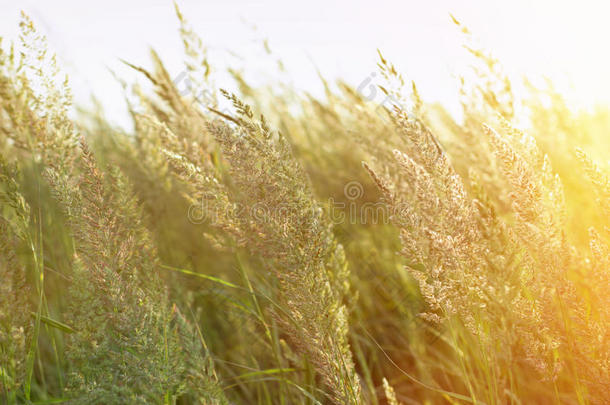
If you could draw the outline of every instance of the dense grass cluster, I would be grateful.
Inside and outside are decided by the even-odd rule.
[[[204,45],[178,11],[186,58],[187,91],[176,81],[153,51],[151,69],[132,65],[149,82],[150,90],[122,82],[134,130],[119,129],[99,111],[73,118],[70,86],[28,16],[22,16],[20,44],[0,47],[0,399],[5,403],[143,404],[413,404],[428,403],[533,404],[609,404],[610,396],[610,172],[603,162],[610,148],[610,110],[572,112],[550,85],[542,90],[530,85],[526,97],[517,98],[499,62],[471,44],[470,33],[456,21],[472,55],[474,75],[461,81],[462,117],[454,119],[441,105],[424,102],[414,83],[407,83],[395,67],[380,54],[378,93],[384,96],[383,104],[344,82],[324,83],[326,95],[318,99],[281,83],[252,87],[238,68],[231,69],[236,94],[220,89]]]

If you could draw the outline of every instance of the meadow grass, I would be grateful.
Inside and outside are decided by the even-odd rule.
[[[188,92],[181,89],[154,50],[150,69],[124,62],[150,82],[148,88],[122,82],[134,129],[120,129],[99,109],[73,118],[71,88],[42,36],[24,13],[19,43],[0,46],[0,397],[3,403],[320,404],[610,404],[610,178],[608,165],[610,109],[601,107],[592,112],[572,111],[553,87],[529,89],[526,96],[517,97],[500,64],[489,52],[472,46],[470,32],[455,19],[477,74],[459,83],[463,116],[455,119],[438,103],[429,103],[380,52],[378,92],[386,99],[382,105],[347,83],[322,81],[326,90],[323,98],[303,93],[281,82],[252,87],[237,67],[229,71],[236,88],[235,94],[217,87],[217,73],[203,43],[176,7],[185,54]]]

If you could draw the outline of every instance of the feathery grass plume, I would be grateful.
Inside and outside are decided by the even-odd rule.
[[[13,404],[17,397],[17,392],[26,379],[26,363],[27,353],[32,337],[33,322],[30,316],[32,312],[32,306],[29,300],[28,286],[26,282],[26,268],[18,257],[17,253],[20,243],[27,239],[29,222],[29,207],[18,190],[16,168],[12,167],[5,162],[0,154],[0,213],[0,281],[0,346],[0,397]],[[8,207],[11,212],[6,212]]]
[[[608,293],[610,286],[610,226],[606,223],[600,231],[591,226],[589,230],[590,239],[589,246],[591,253],[591,262],[586,275],[587,284],[591,289],[593,294],[592,305],[596,321],[594,334],[597,338],[597,348],[594,354],[603,371],[597,375],[593,375],[594,381],[607,381],[610,373],[610,300]],[[598,197],[597,201],[603,218],[610,218],[610,176],[582,150],[577,149],[576,154],[582,165],[594,188],[594,192]],[[609,388],[607,384],[596,389],[606,393]]]
[[[189,161],[204,168],[201,172],[202,176],[196,179],[194,173],[199,171],[193,167],[188,170],[177,169],[185,176],[194,178],[188,181],[183,184],[202,182],[206,184],[204,197],[191,199],[192,206],[202,206],[202,200],[208,211],[208,215],[217,227],[235,236],[235,240],[241,245],[246,244],[240,234],[235,230],[236,226],[228,223],[225,217],[233,218],[237,216],[235,212],[247,205],[241,202],[231,204],[227,196],[235,186],[232,181],[231,175],[224,172],[225,161],[223,156],[207,153],[205,146],[199,151],[193,135],[173,126],[172,122],[183,120],[187,123],[189,118],[180,118],[181,111],[170,111],[177,116],[166,122],[167,116],[159,115],[151,111],[154,116],[139,115],[137,119],[139,131],[154,138],[155,126],[169,144],[167,148],[173,159],[180,160],[187,156]],[[204,233],[211,245],[221,248],[224,235],[207,228]],[[287,215],[292,215],[293,210],[291,202],[286,202],[276,211],[280,216],[284,210]],[[145,161],[149,158],[144,152],[141,161]],[[218,216],[226,220],[225,222],[219,221]],[[225,115],[230,122],[233,118]],[[353,301],[350,297],[346,297],[348,301]],[[344,286],[337,287],[342,290]],[[225,183],[230,186],[227,189]],[[180,190],[179,186],[174,190]]]
[[[188,81],[186,81],[187,89],[186,87],[185,92],[189,91],[196,101],[206,102],[214,107],[217,103],[217,91],[211,85],[211,72],[212,68],[208,59],[208,51],[201,39],[192,28],[185,17],[180,10],[177,2],[174,2],[175,12],[180,24],[179,32],[183,43],[184,50],[186,57],[185,65],[188,72]]]
[[[500,214],[510,210],[510,203],[500,198],[507,185],[493,156],[481,123],[495,124],[498,117],[513,119],[519,104],[513,92],[513,86],[508,76],[503,70],[501,63],[490,52],[479,45],[471,31],[461,22],[451,15],[452,21],[460,31],[464,48],[471,57],[468,71],[459,76],[459,92],[462,114],[462,122],[456,121],[446,113],[430,125],[437,136],[448,135],[441,139],[447,150],[451,150],[452,163],[456,171],[465,179],[474,168],[478,173],[479,180],[494,198]]]
[[[216,384],[209,358],[203,352],[196,334],[169,301],[155,274],[156,254],[146,231],[140,224],[139,210],[130,190],[119,173],[111,172],[107,178],[97,169],[93,156],[82,144],[82,174],[74,186],[62,184],[61,174],[52,171],[48,176],[57,198],[64,207],[74,233],[76,251],[74,296],[70,316],[74,325],[82,325],[75,334],[69,356],[75,370],[73,381],[75,396],[101,402],[111,401],[117,398],[157,402],[164,398],[178,398],[184,393],[206,403],[222,403],[222,396]],[[98,308],[92,315],[92,308]]]
[[[472,260],[469,255],[473,248],[478,248],[473,242],[480,238],[477,223],[474,219],[474,208],[467,199],[463,185],[457,174],[452,169],[447,157],[431,133],[418,122],[410,119],[404,114],[396,116],[398,128],[410,142],[409,154],[394,150],[393,154],[399,170],[406,176],[404,180],[397,178],[396,182],[381,177],[364,162],[364,166],[394,209],[392,219],[400,226],[405,256],[414,262],[409,267],[420,284],[421,291],[433,310],[440,310],[442,303],[452,291],[456,305],[445,308],[443,312],[450,315],[460,308],[465,308],[470,296],[459,289],[457,285],[450,287],[442,285],[439,278],[445,268],[459,268],[461,260]],[[484,299],[485,295],[476,290],[478,283],[466,283],[471,285],[472,293]],[[418,268],[417,264],[424,264],[430,273],[431,280]],[[441,315],[430,313],[427,317],[440,320]],[[448,283],[461,281],[448,278]]]
[[[157,266],[156,252],[145,229],[141,226],[139,209],[130,189],[121,175],[115,171],[106,176],[99,171],[92,155],[83,142],[80,164],[82,172],[78,177],[73,174],[62,178],[62,174],[52,170],[47,174],[56,197],[66,211],[75,240],[75,281],[70,318],[77,329],[68,355],[75,369],[71,388],[77,398],[103,402],[124,398],[136,401],[159,402],[163,398],[177,398],[184,394],[203,403],[220,403],[224,401],[212,370],[210,361],[196,334],[175,307],[171,306],[164,290],[159,284],[155,270]],[[76,177],[75,185],[69,183]]]
[[[606,398],[610,371],[608,364],[609,353],[607,345],[599,345],[599,338],[607,333],[607,325],[610,320],[604,316],[596,319],[590,316],[588,298],[591,294],[578,288],[571,275],[586,263],[576,248],[568,242],[565,232],[565,207],[563,189],[559,177],[553,174],[549,158],[541,154],[534,139],[504,123],[506,137],[502,137],[490,127],[486,127],[494,152],[501,163],[512,188],[510,195],[515,216],[514,230],[528,249],[538,268],[545,270],[536,272],[532,289],[542,304],[541,316],[549,330],[549,334],[554,334],[562,347],[558,347],[561,361],[570,365],[578,383],[582,382],[588,387],[590,400],[596,402]],[[596,173],[589,162],[585,161],[590,173]]]
[[[138,121],[137,116],[143,113],[158,117],[160,121],[165,123],[177,134],[184,138],[210,148],[206,151],[212,155],[210,137],[206,128],[206,117],[199,108],[199,104],[215,106],[215,93],[206,92],[206,98],[202,100],[198,99],[199,95],[189,95],[178,89],[177,85],[172,79],[159,56],[155,51],[151,50],[151,57],[153,61],[154,69],[151,73],[143,68],[124,61],[124,63],[128,66],[145,75],[152,84],[155,92],[155,96],[149,96],[136,86],[134,91],[143,110],[139,112],[131,111],[137,129]]]
[[[368,77],[357,89],[345,83],[338,83],[340,93],[336,95],[322,77],[327,89],[326,99],[319,99],[309,95],[301,102],[299,95],[277,90],[277,86],[250,89],[248,93],[258,107],[265,111],[265,117],[279,126],[283,135],[290,140],[296,159],[303,165],[318,197],[329,201],[335,220],[339,219],[334,228],[334,233],[345,249],[350,265],[352,285],[357,285],[358,299],[350,310],[350,342],[361,373],[366,402],[384,401],[374,395],[383,396],[377,389],[382,377],[396,374],[399,379],[401,373],[378,357],[379,344],[385,348],[392,358],[399,358],[403,367],[426,378],[446,365],[440,358],[433,360],[435,348],[427,343],[436,338],[430,327],[422,323],[416,316],[422,305],[417,288],[403,268],[403,259],[394,253],[401,248],[397,233],[394,228],[386,223],[387,216],[378,200],[379,192],[371,179],[361,168],[361,161],[371,154],[376,155],[378,162],[393,156],[386,151],[390,145],[397,147],[403,144],[392,128],[387,103],[390,96],[379,106],[385,94],[365,87],[372,77]],[[414,397],[434,397],[435,394],[418,386],[409,384],[401,386],[401,394]],[[361,197],[346,194],[346,184],[359,184]],[[299,108],[298,116],[293,114],[295,103]],[[350,219],[341,222],[337,214]],[[343,211],[336,210],[341,204],[347,208]],[[370,340],[370,335],[375,337],[376,343]]]
[[[556,343],[547,341],[546,328],[536,309],[537,301],[530,298],[525,287],[531,277],[532,263],[514,234],[495,214],[493,207],[486,199],[477,176],[473,173],[473,189],[478,191],[478,199],[473,199],[452,164],[448,155],[430,129],[417,117],[411,118],[396,104],[393,116],[396,130],[404,141],[403,151],[393,149],[394,161],[382,162],[386,165],[385,174],[381,175],[364,162],[364,167],[381,190],[392,214],[391,219],[400,230],[404,256],[408,261],[407,267],[417,282],[429,309],[422,317],[430,321],[446,323],[457,317],[476,338],[487,359],[492,359],[487,366],[496,379],[495,392],[471,393],[474,398],[482,394],[491,398],[506,395],[509,382],[501,377],[503,367],[508,367],[516,357],[547,365],[554,371],[552,351]],[[493,349],[501,344],[510,350],[499,356]],[[508,310],[511,316],[504,316]]]
[[[193,329],[170,302],[156,275],[157,259],[147,231],[141,224],[139,208],[131,190],[120,173],[112,170],[107,176],[99,170],[93,156],[84,142],[80,140],[67,114],[69,104],[67,83],[57,87],[53,75],[47,75],[43,61],[47,53],[43,38],[35,30],[31,21],[24,15],[22,25],[22,35],[26,53],[33,52],[38,56],[34,61],[25,56],[24,65],[35,72],[34,78],[43,84],[42,89],[32,88],[27,72],[2,82],[17,82],[13,89],[6,85],[3,89],[9,101],[22,100],[18,105],[23,113],[11,115],[10,104],[3,103],[12,137],[46,168],[44,173],[58,202],[65,212],[74,240],[74,264],[73,281],[68,290],[72,304],[68,316],[75,330],[69,341],[67,353],[71,366],[69,394],[77,403],[109,403],[126,400],[158,403],[172,401],[182,396],[204,403],[226,403],[215,377],[207,350]]]
[[[550,104],[541,100],[540,91],[529,85],[534,100],[528,102],[533,126],[531,137],[509,125],[507,119],[515,120],[517,104],[508,79],[501,71],[497,61],[484,52],[470,50],[484,69],[478,69],[479,84],[475,84],[474,89],[484,96],[481,103],[471,92],[463,91],[465,119],[464,129],[475,135],[479,145],[472,145],[480,158],[471,165],[488,179],[484,187],[490,190],[503,215],[518,220],[509,227],[531,259],[532,282],[527,287],[528,294],[533,294],[538,302],[538,313],[547,329],[545,333],[553,343],[544,350],[555,347],[556,354],[562,344],[562,355],[554,354],[555,369],[565,361],[572,364],[572,369],[591,369],[586,363],[597,356],[587,352],[594,344],[597,326],[586,316],[593,304],[588,299],[589,293],[574,283],[574,277],[587,265],[579,248],[585,247],[587,222],[603,219],[589,214],[590,194],[583,185],[581,177],[572,169],[576,163],[571,152],[575,144],[586,139],[577,124],[577,117],[570,113],[566,105],[552,89],[541,95],[550,98]],[[493,123],[502,128],[502,137],[486,126],[483,131],[491,142],[480,142],[479,128],[482,122]],[[594,381],[601,378],[584,376],[582,380]],[[484,157],[487,145],[491,146],[489,157]],[[575,387],[580,396],[581,385],[577,380]],[[591,368],[600,371],[599,363]],[[556,174],[550,166],[559,168]],[[591,399],[599,396],[591,393]],[[579,379],[578,372],[574,378]]]
[[[239,100],[236,96],[225,92],[237,111],[237,116],[220,115],[228,122],[216,120],[210,122],[208,127],[230,167],[230,186],[224,185],[206,159],[189,153],[177,137],[165,128],[168,145],[167,155],[177,174],[193,188],[190,197],[193,201],[210,201],[209,207],[220,228],[232,234],[237,242],[268,260],[280,282],[280,291],[283,309],[276,311],[275,315],[299,352],[306,354],[330,390],[329,394],[336,404],[360,403],[360,386],[354,367],[347,339],[347,315],[343,299],[349,288],[348,271],[342,247],[334,240],[330,227],[309,188],[307,177],[293,157],[288,142],[278,133],[273,133],[263,117],[257,122],[250,107]],[[234,208],[238,205],[244,209],[239,211]]]
[[[610,215],[610,178],[597,163],[592,160],[582,149],[577,149],[576,154],[595,189],[594,190],[597,197],[597,201],[604,217],[609,219]],[[607,227],[604,231],[610,232]]]
[[[501,229],[488,228],[498,220],[491,209],[477,200],[471,200],[466,194],[463,184],[451,167],[446,157],[436,146],[428,144],[428,148],[422,147],[419,152],[426,150],[421,164],[406,154],[395,150],[394,154],[402,169],[394,181],[379,176],[365,163],[365,167],[383,192],[392,212],[392,220],[400,228],[403,245],[403,254],[408,261],[408,268],[418,284],[431,312],[421,314],[424,318],[438,323],[457,314],[471,332],[483,338],[485,325],[489,323],[500,329],[507,328],[503,323],[499,309],[506,306],[526,310],[528,306],[526,299],[519,290],[521,279],[526,274],[519,274],[518,259],[510,256],[505,259],[494,258],[495,251],[506,246],[497,246],[499,242],[511,240]],[[526,323],[520,326],[535,331],[536,323],[531,319],[532,326]],[[514,344],[509,340],[504,343]]]
[[[588,182],[582,182],[582,171],[573,169],[580,166],[578,158],[573,152],[575,148],[583,148],[589,152],[607,150],[610,145],[603,139],[592,137],[597,131],[587,122],[592,118],[587,114],[581,113],[571,110],[566,101],[553,87],[548,81],[545,88],[539,88],[530,83],[526,83],[530,96],[525,102],[530,123],[528,132],[535,138],[539,149],[548,156],[554,170],[560,177],[562,181],[566,203],[566,231],[571,237],[572,242],[580,248],[584,248],[588,240],[587,228],[604,220],[601,216],[596,217],[592,215],[598,212],[591,196]],[[594,138],[596,145],[592,148],[591,142]],[[604,158],[597,153],[595,158]]]

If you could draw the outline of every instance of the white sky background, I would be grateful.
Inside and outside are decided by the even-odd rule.
[[[610,38],[610,3],[602,1],[523,0],[501,1],[449,0],[353,1],[224,0],[182,1],[180,5],[183,13],[211,50],[211,65],[243,67],[252,72],[268,71],[269,61],[262,57],[260,41],[267,37],[273,52],[283,60],[296,86],[317,94],[321,88],[312,60],[327,78],[341,77],[356,86],[375,70],[377,47],[410,80],[415,80],[425,101],[441,100],[453,110],[457,109],[457,80],[451,76],[465,69],[469,61],[460,46],[461,37],[449,18],[449,12],[466,24],[483,45],[501,60],[507,71],[535,76],[545,75],[554,79],[572,102],[588,108],[595,103],[610,104],[610,60],[608,42]],[[182,69],[183,54],[178,32],[178,23],[170,0],[108,0],[104,1],[40,0],[9,1],[0,0],[0,37],[17,38],[20,9],[26,11],[49,40],[51,49],[57,53],[63,66],[70,76],[77,103],[87,103],[92,92],[102,101],[110,118],[119,123],[127,124],[121,89],[106,68],[111,68],[129,81],[146,81],[120,63],[119,57],[142,67],[151,67],[148,49],[153,46],[160,54],[172,75],[177,76]],[[226,51],[233,51],[247,58],[242,61]]]

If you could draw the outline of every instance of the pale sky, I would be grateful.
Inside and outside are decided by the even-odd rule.
[[[602,1],[520,0],[504,1],[476,0],[404,1],[322,1],[292,2],[285,0],[217,0],[197,1],[181,0],[180,5],[184,15],[210,48],[210,64],[221,66],[242,66],[253,72],[267,70],[260,51],[260,39],[267,38],[275,54],[282,58],[295,84],[300,88],[316,93],[320,88],[313,62],[329,78],[340,77],[357,86],[375,69],[377,47],[395,64],[407,79],[415,80],[425,100],[439,100],[456,107],[457,85],[453,75],[465,69],[469,61],[460,46],[461,39],[449,16],[449,12],[467,25],[484,46],[500,59],[508,71],[514,74],[523,73],[533,76],[546,75],[556,80],[572,101],[586,107],[596,103],[610,104],[610,58],[608,51],[610,3]],[[50,45],[69,74],[77,102],[86,102],[93,91],[102,101],[111,117],[122,123],[125,118],[121,90],[108,71],[108,66],[130,81],[138,76],[119,62],[120,58],[145,67],[150,66],[148,49],[152,46],[160,53],[172,75],[179,75],[183,56],[172,3],[168,0],[109,0],[101,2],[62,0],[45,1],[25,0],[19,2],[0,0],[0,36],[15,38],[18,29],[19,11],[25,10],[48,37]],[[227,51],[235,52],[247,58],[242,61]]]

